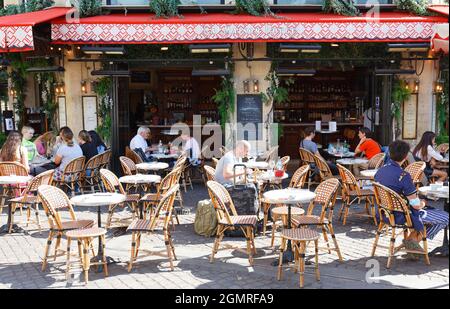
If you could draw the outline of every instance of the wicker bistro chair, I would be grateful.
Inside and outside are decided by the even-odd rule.
[[[318,169],[321,180],[322,181],[332,178],[336,178],[337,177],[333,175],[327,163],[323,158],[316,155],[314,155],[314,159],[315,165],[317,168]]]
[[[340,185],[339,180],[332,178],[322,182],[315,190],[316,197],[311,202],[308,208],[306,215],[297,217],[292,220],[294,226],[303,227],[311,227],[316,226],[321,228],[324,239],[327,244],[327,249],[330,254],[332,250],[336,251],[340,261],[342,262],[343,260],[335,235],[332,223],[334,206]],[[321,211],[319,216],[312,215],[313,209],[317,206],[321,206]],[[334,244],[334,248],[331,250],[328,239],[328,234],[330,234]]]
[[[418,161],[408,165],[405,169],[405,171],[409,173],[411,176],[413,182],[416,186],[416,188],[419,188],[422,183],[422,179],[424,176],[424,171],[426,167],[426,163],[422,161]]]
[[[133,175],[137,174],[137,169],[135,164],[133,160],[129,158],[124,156],[120,156],[119,159],[124,175]]]
[[[125,151],[125,157],[126,157],[133,161],[133,163],[137,164],[139,163],[143,163],[143,161],[141,157],[140,157],[138,153],[131,149],[130,148],[129,146],[126,146]]]
[[[210,260],[211,264],[214,260],[214,256],[219,249],[220,243],[226,230],[230,230],[241,229],[247,241],[247,252],[250,265],[253,265],[253,254],[256,254],[256,248],[254,242],[254,232],[256,227],[257,219],[257,215],[238,215],[236,211],[232,200],[226,188],[217,182],[208,180],[207,185],[210,197],[214,206],[218,220],[218,226],[215,240]],[[231,216],[228,210],[228,207],[231,211]]]
[[[385,153],[379,153],[371,158],[368,162],[368,168],[366,169],[378,169],[382,167],[384,162],[385,157]],[[357,178],[357,180],[361,181],[366,180],[372,180],[374,179],[366,176],[360,175]]]
[[[38,175],[31,180],[20,197],[14,198],[9,201],[11,204],[12,209],[11,216],[11,224],[9,228],[10,233],[14,220],[14,214],[16,210],[18,205],[23,205],[27,206],[27,218],[25,222],[27,227],[29,223],[35,223],[38,227],[39,232],[41,235],[41,226],[39,216],[39,206],[41,203],[37,196],[37,191],[40,185],[52,185],[54,170],[49,170]],[[31,220],[31,210],[34,210],[36,218],[35,222]]]
[[[356,201],[360,204],[361,200],[365,200],[365,205],[366,213],[358,213],[354,215],[358,215],[368,217],[373,219],[376,226],[377,224],[375,211],[374,198],[374,192],[369,189],[362,189],[360,185],[353,174],[347,169],[341,165],[337,164],[341,178],[342,182],[342,205],[341,209],[339,213],[339,219],[343,218],[343,224],[345,226],[348,215],[350,206]]]
[[[206,165],[202,168],[204,169],[207,180],[208,181],[215,181],[215,168]]]
[[[316,184],[313,180],[313,178],[316,174],[315,170],[316,168],[315,163],[314,154],[307,150],[303,148],[299,148],[300,162],[300,166],[305,165],[309,165],[310,168],[308,174],[308,189],[310,189],[311,184]]]
[[[38,189],[38,196],[41,201],[49,222],[50,230],[45,249],[42,266],[42,271],[45,271],[47,264],[47,259],[54,256],[55,261],[63,234],[67,231],[78,229],[89,228],[93,227],[94,221],[92,220],[77,220],[72,206],[66,194],[60,189],[56,187],[48,185],[41,185]],[[68,210],[71,219],[67,221],[63,221],[59,212],[63,210]],[[49,252],[52,242],[52,241],[56,236],[56,241],[54,255],[49,257]]]
[[[171,221],[173,210],[173,206],[177,191],[179,190],[179,185],[175,184],[162,196],[156,209],[154,215],[150,220],[140,219],[136,219],[132,221],[127,230],[128,231],[132,232],[131,255],[130,261],[128,267],[128,271],[130,272],[139,252],[140,247],[141,235],[147,233],[154,234],[159,230],[163,232],[168,258],[169,258],[170,268],[173,272],[173,260],[176,260],[175,251],[170,232],[169,223]],[[162,220],[162,227],[158,226]]]
[[[70,192],[71,195],[74,196],[76,191],[76,187],[83,191],[82,183],[84,170],[85,157],[81,156],[70,161],[65,167],[62,175],[60,180],[54,178],[54,183],[64,191]]]
[[[100,155],[102,155],[101,160],[100,169],[105,168],[103,169],[108,169],[109,167],[112,154],[112,151],[109,149],[107,150]]]
[[[390,268],[395,253],[403,249],[405,245],[401,245],[395,248],[395,243],[396,239],[401,233],[396,234],[396,229],[398,228],[403,230],[403,237],[406,238],[408,234],[408,229],[413,229],[413,226],[410,215],[410,211],[404,199],[398,194],[392,190],[378,183],[374,183],[375,196],[380,209],[380,221],[374,242],[371,257],[375,255],[380,235],[386,226],[391,228],[391,235],[390,244],[388,248],[389,254],[387,264],[387,268]],[[414,250],[406,250],[407,252],[424,255],[426,264],[430,265],[428,253],[427,233],[425,225],[423,231],[420,232],[422,237],[424,251]],[[400,213],[404,215],[405,223],[403,224],[397,224],[395,221],[394,212]],[[383,217],[388,218],[383,221]]]
[[[128,194],[124,189],[122,185],[119,181],[116,175],[112,172],[106,169],[101,169],[99,172],[102,181],[107,192],[124,194],[126,196],[126,200],[122,203],[109,206],[107,221],[106,226],[107,230],[111,226],[114,212],[117,207],[121,207],[123,208],[127,206],[130,208],[132,215],[133,220],[138,213],[138,209],[137,209],[140,196],[139,194]],[[114,221],[119,222],[120,220]]]
[[[23,176],[28,176],[28,173],[26,167],[20,163],[16,162],[0,162],[0,176],[8,176],[12,175]],[[12,197],[14,190],[18,190],[16,195],[22,195],[23,191],[27,186],[19,184],[14,186],[2,186],[2,190],[0,208],[0,214],[3,207],[6,199]],[[20,209],[22,215],[22,206]]]
[[[96,192],[96,186],[98,189],[98,191],[101,191],[101,181],[99,173],[101,167],[104,154],[98,154],[93,157],[86,162],[83,174],[83,178],[84,188],[88,188],[90,189],[92,193]]]

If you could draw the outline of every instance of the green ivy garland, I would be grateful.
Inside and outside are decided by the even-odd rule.
[[[28,62],[23,61],[21,53],[12,53],[8,55],[10,61],[11,69],[9,76],[11,83],[12,90],[14,90],[16,94],[15,93],[16,100],[13,105],[16,112],[19,116],[18,127],[22,127],[23,123],[25,108],[25,104],[24,106],[26,96],[25,91],[27,87],[27,82],[26,78],[27,74],[26,70],[29,66]]]
[[[267,16],[271,15],[272,17],[274,14],[270,9],[270,8],[269,4],[267,0],[236,0],[236,13],[246,12],[250,14],[250,15],[259,16],[263,15]]]
[[[391,114],[395,122],[395,127],[395,133],[397,137],[400,133],[400,127],[399,127],[401,119],[402,104],[406,101],[411,97],[411,90],[406,87],[406,83],[402,80],[397,79],[394,81],[391,99],[392,104],[391,109]]]
[[[267,89],[266,93],[261,93],[262,98],[264,103],[268,105],[275,103],[282,103],[289,100],[289,93],[286,87],[281,86],[281,82],[275,70],[272,68],[270,72],[266,75],[265,80],[269,81],[269,86]],[[286,86],[291,85],[294,81],[291,79],[285,79],[284,82]]]
[[[81,18],[86,17],[100,15],[102,11],[101,9],[102,5],[102,1],[100,0],[80,0],[78,1],[78,5],[80,16]]]
[[[48,129],[56,129],[53,124],[56,124],[56,111],[58,106],[56,102],[55,90],[54,85],[55,87],[56,78],[55,73],[51,72],[46,72],[44,73],[38,73],[35,77],[40,86],[41,94],[40,92],[41,100],[43,104],[43,110],[46,116],[48,124]]]
[[[18,5],[8,5],[5,7],[0,9],[0,16],[14,15],[17,14],[28,12],[33,12],[41,10],[45,8],[50,7],[54,4],[54,0],[29,0],[27,1],[22,3]]]
[[[180,0],[150,0],[149,3],[150,11],[155,13],[157,19],[162,17],[164,18],[177,17],[182,17],[179,13],[178,6],[182,4]]]
[[[322,10],[325,12],[330,13],[334,13],[339,15],[352,16],[356,16],[360,15],[360,11],[356,8],[354,0],[323,0]]]
[[[96,131],[107,144],[110,144],[111,140],[112,116],[111,118],[112,104],[113,104],[112,99],[109,94],[111,89],[112,82],[109,77],[103,77],[97,81],[94,90],[100,99],[98,115],[100,119],[100,125],[98,125]]]
[[[230,119],[230,115],[234,114],[235,106],[235,94],[234,81],[232,77],[224,77],[221,83],[221,87],[219,90],[215,89],[215,94],[212,99],[218,106],[218,111],[220,118],[220,122],[223,130],[226,124]]]
[[[394,4],[396,4],[398,9],[401,10],[407,11],[421,16],[428,15],[429,15],[428,11],[427,10],[429,0],[395,0]]]

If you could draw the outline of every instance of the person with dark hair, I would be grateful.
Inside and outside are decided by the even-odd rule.
[[[426,162],[426,168],[424,172],[427,178],[432,177],[438,177],[438,181],[442,182],[446,180],[448,176],[446,172],[441,170],[435,169],[434,166],[436,162],[444,159],[440,153],[434,149],[435,145],[435,141],[436,133],[429,131],[423,132],[423,134],[421,139],[413,151],[413,154],[417,160],[420,160]]]
[[[78,142],[82,150],[83,154],[86,158],[86,162],[91,158],[96,155],[98,154],[97,148],[92,141],[92,139],[89,133],[85,130],[81,130],[78,135]]]
[[[61,180],[62,175],[67,164],[72,160],[79,157],[83,156],[82,150],[78,144],[73,142],[74,135],[72,131],[69,127],[64,127],[60,129],[60,134],[59,136],[62,142],[62,144],[58,149],[54,158],[54,162],[57,167],[55,170],[54,179]]]
[[[8,135],[6,140],[4,144],[1,149],[0,156],[0,161],[5,162],[16,162],[20,163],[25,166],[29,173],[30,168],[28,163],[28,159],[27,150],[22,144],[22,135],[17,131],[11,131]]]
[[[323,158],[320,153],[317,145],[313,140],[315,136],[315,129],[312,127],[307,127],[303,132],[303,137],[301,141],[300,142],[300,147],[309,151],[315,155],[319,157]],[[333,163],[328,161],[326,161],[333,175],[338,175],[339,173],[337,166]]]
[[[371,138],[372,133],[369,129],[365,127],[361,127],[358,132],[358,136],[360,140],[355,150],[355,156],[364,153],[365,157],[369,160],[374,156],[381,153],[381,148],[378,142]],[[355,176],[360,176],[360,169],[367,169],[368,165],[366,162],[361,164],[357,164],[353,165],[353,171]]]
[[[106,151],[107,147],[106,145],[98,134],[95,130],[91,130],[88,132],[91,138],[93,143],[96,147],[97,149],[97,153],[100,154]]]
[[[401,166],[406,159],[410,150],[409,144],[400,140],[392,142],[389,146],[389,153],[390,157],[387,163],[382,167],[378,171],[375,175],[375,181],[389,188],[405,198],[411,210],[410,214],[414,230],[406,238],[404,242],[406,247],[410,249],[423,250],[418,243],[423,239],[420,233],[423,229],[423,225],[427,225],[427,238],[432,239],[440,230],[445,228],[449,222],[449,214],[444,211],[431,208],[426,206],[424,201],[418,198],[416,187],[413,182],[410,174],[404,171]],[[394,212],[395,223],[404,224],[405,217],[402,213]],[[388,222],[389,218],[383,218],[384,222]]]

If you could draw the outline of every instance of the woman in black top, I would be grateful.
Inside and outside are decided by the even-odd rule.
[[[91,158],[96,155],[98,154],[97,148],[93,142],[89,134],[86,130],[81,130],[78,135],[78,141],[83,153],[83,154],[86,158],[86,162]]]

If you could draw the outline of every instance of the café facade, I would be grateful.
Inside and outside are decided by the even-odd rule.
[[[95,129],[103,124],[105,105],[111,114],[111,126],[107,128],[114,152],[120,155],[140,124],[152,129],[152,142],[167,141],[172,137],[167,133],[173,123],[184,122],[193,128],[206,125],[219,127],[226,113],[230,123],[262,123],[257,149],[264,149],[277,142],[283,154],[298,157],[298,145],[302,128],[319,124],[326,130],[330,124],[336,127],[336,134],[318,134],[319,142],[340,140],[357,145],[357,127],[369,126],[383,145],[399,137],[415,143],[424,131],[440,131],[438,104],[448,79],[448,5],[435,5],[428,8],[433,14],[421,17],[399,9],[388,1],[374,8],[366,8],[363,1],[358,1],[361,14],[357,16],[344,16],[324,12],[315,0],[299,4],[294,1],[270,1],[271,14],[256,16],[246,13],[230,14],[234,7],[233,1],[204,1],[201,13],[196,5],[180,6],[180,16],[159,19],[149,12],[146,1],[130,0],[126,6],[112,1],[103,1],[103,15],[79,18],[70,7],[57,6],[36,12],[0,17],[0,51],[5,70],[10,71],[14,69],[7,60],[9,55],[20,53],[22,60],[45,59],[47,66],[29,69],[30,73],[55,72],[52,85],[55,104],[54,121],[49,129],[47,116],[42,113],[42,87],[33,74],[28,74],[24,111],[20,116],[14,111],[17,93],[9,80],[7,95],[2,100],[3,119],[13,116],[16,123],[21,116],[23,123],[34,124],[37,133],[67,125],[75,131]],[[398,87],[408,88],[410,95],[402,102],[393,102],[393,92],[398,91]],[[99,87],[105,79],[109,80],[107,95],[99,95]],[[274,134],[269,128],[278,123],[278,133]],[[211,133],[205,132],[201,139],[206,139]],[[395,107],[400,111],[393,117]]]

